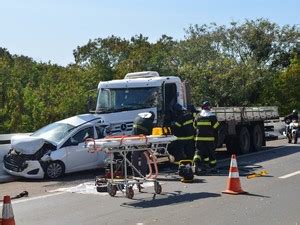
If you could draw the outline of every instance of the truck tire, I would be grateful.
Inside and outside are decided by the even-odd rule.
[[[223,147],[222,146],[225,141],[226,135],[226,129],[225,127],[221,125],[220,129],[218,131],[218,136],[216,144],[217,148]]]
[[[253,127],[251,134],[251,150],[253,151],[257,151],[261,150],[261,149],[263,145],[264,135],[263,131],[264,132],[261,125],[257,124]]]
[[[251,140],[249,131],[247,127],[242,127],[238,135],[239,139],[238,137],[239,145],[239,151],[241,154],[245,154],[249,153],[251,144]]]

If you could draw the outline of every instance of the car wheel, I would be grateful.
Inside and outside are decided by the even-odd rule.
[[[54,179],[61,177],[63,175],[65,171],[65,167],[63,163],[59,161],[52,161],[51,163],[50,161],[45,170],[45,175],[47,178]]]

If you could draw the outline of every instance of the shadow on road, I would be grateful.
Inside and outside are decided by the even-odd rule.
[[[244,195],[256,197],[269,198],[271,197],[269,196],[259,195],[257,194],[249,193],[245,193]]]
[[[266,148],[266,150],[272,150],[270,151],[265,151],[258,155],[248,156],[250,157],[244,158],[238,158],[238,165],[247,166],[249,166],[275,159],[287,156],[298,153],[300,152],[300,146],[296,145],[292,145],[290,146],[286,146],[283,148],[278,149]]]
[[[287,156],[298,153],[300,152],[300,146],[298,145],[288,145],[283,148],[265,147],[264,150],[259,152],[259,154],[249,155],[237,156],[237,160],[239,172],[240,176],[246,176],[258,170],[264,168],[259,164],[263,162],[264,162],[278,158]],[[229,159],[224,161],[218,165],[219,173],[214,175],[217,176],[228,176],[228,173],[230,165],[230,158],[227,158]],[[271,176],[262,176],[265,177],[273,177]]]
[[[163,206],[168,205],[173,205],[183,203],[190,202],[201,199],[208,198],[217,197],[221,197],[221,194],[211,193],[207,192],[193,193],[183,193],[180,191],[178,191],[174,193],[167,193],[165,194],[167,197],[156,199],[156,195],[154,193],[152,200],[146,199],[140,201],[129,203],[124,203],[120,205],[124,207],[143,208],[149,208]]]

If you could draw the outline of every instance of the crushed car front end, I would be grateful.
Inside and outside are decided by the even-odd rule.
[[[41,148],[31,154],[26,154],[13,147],[4,157],[3,161],[4,163],[4,170],[10,174],[12,175],[19,176],[27,178],[31,178],[40,179],[44,177],[44,167],[46,162],[43,159],[46,155],[56,148],[57,147],[52,144],[48,143],[44,143]]]

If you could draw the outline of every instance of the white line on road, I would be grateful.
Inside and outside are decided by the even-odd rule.
[[[29,201],[33,200],[42,199],[58,195],[64,194],[66,192],[58,192],[60,193],[56,193],[47,195],[40,196],[29,198],[25,198],[21,200],[13,200],[13,202],[11,203],[16,204]]]
[[[283,179],[287,178],[300,174],[300,171],[298,171],[288,174],[285,175],[278,178]]]

